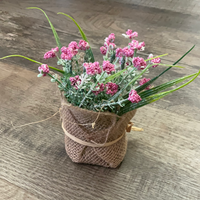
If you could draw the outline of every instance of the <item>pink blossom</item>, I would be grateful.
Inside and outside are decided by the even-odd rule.
[[[54,58],[56,56],[55,52],[51,51],[49,51],[44,54],[44,59]]]
[[[114,43],[108,43],[108,46],[113,49],[117,47],[116,46]]]
[[[56,48],[52,48],[51,51],[56,52],[60,51],[59,50],[59,48],[57,46]]]
[[[151,79],[144,78],[140,80],[139,83],[141,85],[142,85],[151,80]],[[145,89],[149,90],[150,89],[150,85],[145,88]]]
[[[61,55],[61,59],[66,60],[71,60],[73,56],[70,52],[69,54],[62,53]]]
[[[142,100],[140,96],[139,96],[135,90],[131,90],[131,92],[129,94],[128,100],[132,102],[133,103],[137,103],[141,101]]]
[[[134,67],[135,67],[139,70],[141,70],[145,68],[147,64],[146,63],[143,58],[139,57],[134,57],[132,61]]]
[[[133,30],[128,29],[126,33],[127,34],[121,34],[127,38],[132,39],[133,39],[138,36],[138,33],[136,32],[131,31]]]
[[[118,87],[120,87],[116,84],[111,82],[106,84],[105,83],[106,90],[107,88],[106,94],[111,94],[112,96],[118,91]]]
[[[61,49],[61,52],[67,54],[69,53],[67,52],[69,52],[67,47],[63,46]]]
[[[134,50],[137,49],[138,49],[139,42],[137,40],[133,40],[131,41],[133,42],[129,43],[130,49]]]
[[[74,50],[78,50],[78,46],[77,42],[73,41],[69,43],[68,48],[70,48]]]
[[[161,62],[161,59],[158,57],[159,58],[155,58],[151,60],[150,59],[150,63],[155,64],[153,63],[158,64]],[[150,54],[148,58],[148,59],[153,58],[153,54]],[[153,65],[152,67],[154,68],[158,66],[159,65]]]
[[[140,42],[142,43],[139,43],[138,48],[136,48],[140,51],[143,51],[145,47],[145,43],[144,42]]]
[[[74,77],[70,77],[69,80],[71,81],[71,85],[75,87],[77,89],[78,89],[77,84],[78,86],[81,82],[81,80],[79,76],[78,75]]]
[[[115,35],[116,34],[112,33],[105,39],[105,42],[108,44],[116,42],[115,41]]]
[[[103,46],[101,47],[100,48],[101,54],[106,55],[107,51],[107,47]]]
[[[101,83],[98,83],[98,86],[96,86],[97,91],[91,91],[96,95],[97,95],[101,92],[104,91],[105,86],[104,85],[103,83],[99,84]]]
[[[132,58],[134,54],[134,51],[130,49],[127,47],[126,47],[122,49],[123,51],[124,56],[129,57],[131,57]]]
[[[83,63],[84,68],[85,66],[86,72],[89,76],[90,75],[101,74],[102,71],[99,65],[99,62],[95,62],[93,63]]]
[[[120,57],[118,58],[123,57],[123,50],[121,48],[117,48],[116,51],[116,57]]]
[[[80,49],[85,51],[90,48],[88,43],[86,41],[82,40],[80,40],[79,43],[78,47],[79,45],[79,49]]]
[[[57,46],[56,48],[52,48],[51,51],[46,52],[44,55],[44,59],[47,59],[56,57],[56,53],[57,51],[58,53],[59,49]]]
[[[78,47],[79,49],[77,42],[73,41],[69,43],[68,48],[68,54],[72,54],[72,56],[75,56],[78,52]]]
[[[106,71],[108,73],[106,74],[111,74],[112,71],[115,71],[115,65],[110,63],[109,61],[103,61],[103,71]]]
[[[38,70],[40,73],[41,74],[44,76],[47,76],[45,75],[49,73],[49,68],[47,64],[42,64],[39,68],[38,66]]]

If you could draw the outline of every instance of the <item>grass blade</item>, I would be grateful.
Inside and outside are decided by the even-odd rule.
[[[173,92],[182,88],[190,83],[195,80],[200,73],[200,71],[197,73],[196,74],[194,78],[193,78],[189,81],[174,89],[164,92],[157,94],[155,94],[143,99],[138,103],[128,103],[126,106],[126,107],[121,108],[120,112],[119,113],[120,116],[130,111],[146,105],[156,101],[164,97]]]
[[[127,67],[126,69],[118,71],[118,72],[106,78],[104,84],[105,84],[114,79],[121,75],[121,74],[127,70]]]
[[[69,18],[75,23],[78,28],[81,35],[83,39],[84,40],[89,43],[87,38],[81,27],[79,25],[71,16],[61,12],[56,13],[58,14],[61,14]],[[92,58],[91,62],[94,62],[94,57],[91,47],[90,47],[88,51],[90,55],[91,59]]]
[[[41,9],[37,7],[29,7],[26,9],[37,9],[43,12],[43,13],[47,19],[49,23],[55,38],[57,45],[59,47],[59,51],[60,50],[62,46],[61,45],[60,40],[56,31],[53,25],[49,19],[46,13]]]
[[[146,62],[156,58],[161,58],[159,57],[167,56],[169,54],[167,53],[162,55],[161,55],[153,57],[154,58],[150,58],[145,60]]]
[[[125,89],[126,89],[129,85],[134,83],[134,82],[143,75],[141,74],[145,74],[144,73],[148,68],[152,66],[153,65],[149,65],[143,70],[142,71],[142,72],[134,78],[127,84],[119,91],[107,101],[115,100]]]
[[[21,55],[10,55],[0,58],[0,60],[1,60],[12,57],[20,57],[28,60],[35,63],[42,65],[43,63],[37,61]],[[61,73],[64,73],[64,71],[56,68],[48,65],[48,67],[52,69]]]
[[[136,89],[136,90],[138,93],[143,90],[149,85],[151,84],[157,79],[170,69],[173,67],[169,67],[160,74],[149,81]],[[175,65],[180,61],[191,51],[192,51],[192,49],[196,46],[194,45],[191,49],[184,54],[181,58],[176,61],[173,65]]]
[[[151,89],[144,91],[138,94],[142,97],[140,98],[145,98],[152,95],[157,93],[168,88],[173,86],[174,85],[179,83],[187,79],[196,75],[198,74],[196,73],[189,75],[181,78],[175,79],[171,81],[165,83]]]

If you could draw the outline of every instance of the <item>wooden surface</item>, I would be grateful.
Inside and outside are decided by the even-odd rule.
[[[55,85],[51,84],[49,78],[37,78],[37,65],[22,59],[15,58],[6,60],[0,62],[0,196],[0,200],[15,199],[73,200],[91,200],[95,199],[116,200],[200,200],[200,77],[188,86],[157,102],[139,109],[133,120],[136,126],[144,128],[144,132],[134,132],[128,133],[128,149],[126,157],[120,167],[116,169],[109,169],[101,167],[72,163],[64,150],[64,136],[58,116],[39,124],[13,129],[11,122],[16,126],[44,119],[54,114],[59,108],[59,97]],[[137,0],[133,1],[129,0],[111,1],[73,0],[22,0],[18,1],[10,0],[1,0],[0,5],[0,57],[10,54],[21,54],[43,62],[43,54],[56,45],[47,21],[41,12],[34,10],[25,10],[29,6],[37,6],[42,8],[46,11],[56,28],[61,39],[62,45],[66,45],[72,40],[77,41],[81,38],[75,25],[63,16],[57,16],[57,12],[64,12],[73,16],[79,23],[85,32],[94,50],[96,59],[102,59],[98,49],[102,44],[105,37],[112,32],[116,33],[116,42],[119,46],[125,44],[126,40],[120,35],[128,28],[138,31],[140,41],[146,41],[146,50],[142,55],[170,53],[168,57],[163,58],[164,63],[172,63],[182,56],[192,45],[196,44],[195,49],[178,64],[185,66],[185,69],[172,69],[162,78],[155,83],[159,83],[196,72],[200,69],[199,65],[200,41],[200,4],[198,0],[176,0],[172,1],[156,0]],[[164,68],[160,67],[153,71],[153,75],[158,74]],[[51,60],[48,64],[55,65],[55,61]]]

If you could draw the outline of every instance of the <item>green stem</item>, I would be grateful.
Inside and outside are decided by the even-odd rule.
[[[125,102],[129,100],[127,99],[123,99],[123,100],[116,102],[104,104],[94,106],[95,108],[99,108],[109,106],[119,105],[117,104],[121,105],[120,104]]]
[[[79,106],[80,107],[81,107],[85,100],[92,91],[96,86],[98,82],[96,80],[96,82],[92,88],[90,89],[81,102]],[[105,70],[101,75],[98,81],[100,81],[102,77],[105,73]]]
[[[21,55],[9,55],[1,58],[0,57],[0,61],[2,59],[13,57],[21,57],[35,63],[42,65],[43,63],[37,61]],[[51,66],[47,66],[50,68],[61,73],[64,73],[64,71]]]

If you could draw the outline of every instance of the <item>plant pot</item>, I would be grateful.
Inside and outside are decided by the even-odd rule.
[[[68,155],[73,162],[80,163],[84,163],[103,166],[106,167],[116,168],[120,164],[124,158],[127,149],[126,128],[128,124],[137,111],[135,110],[127,113],[120,117],[116,114],[105,112],[96,112],[84,109],[68,104],[66,100],[62,100],[61,109],[62,127],[65,133],[65,148]]]

